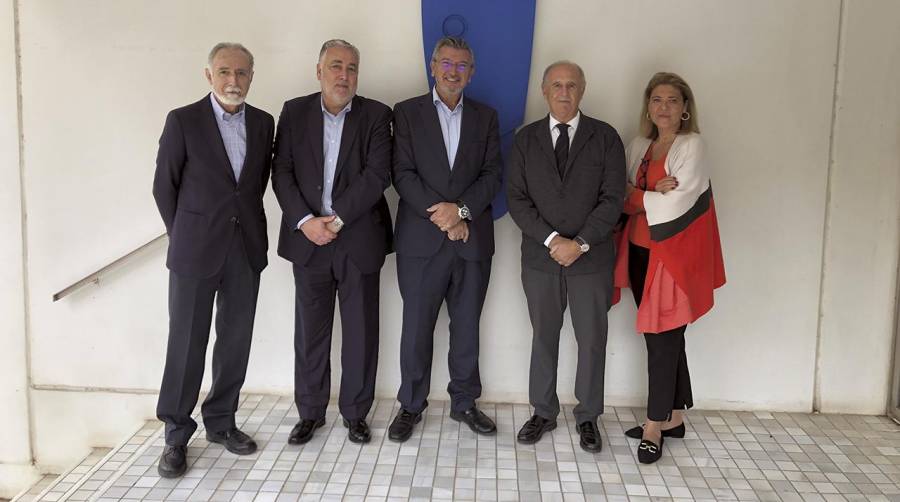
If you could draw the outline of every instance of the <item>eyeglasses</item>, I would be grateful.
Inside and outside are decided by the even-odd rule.
[[[463,63],[455,63],[451,61],[447,60],[442,60],[438,63],[440,67],[444,72],[451,71],[454,67],[458,73],[465,73],[469,71],[471,67],[469,63],[461,62]]]
[[[649,166],[650,160],[649,158],[645,158],[641,161],[637,175],[637,187],[642,190],[646,191],[647,187],[647,174]]]

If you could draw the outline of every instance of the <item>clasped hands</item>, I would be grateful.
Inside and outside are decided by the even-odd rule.
[[[315,217],[308,220],[301,225],[300,229],[309,240],[319,246],[323,246],[329,243],[335,239],[340,229],[335,223],[335,215]]]
[[[576,241],[562,237],[558,235],[553,237],[549,245],[550,251],[550,256],[559,264],[564,267],[568,267],[574,263],[583,253],[580,246]]]
[[[455,203],[445,202],[440,202],[426,209],[431,214],[429,219],[433,223],[443,232],[447,233],[448,238],[452,241],[462,240],[463,242],[467,242],[469,235],[469,231],[467,223],[459,217],[459,211],[458,207]]]
[[[655,186],[654,191],[665,194],[666,193],[677,188],[678,184],[677,178],[673,176],[667,176],[660,179]],[[629,180],[626,186],[626,197],[630,196],[631,194],[636,188]]]

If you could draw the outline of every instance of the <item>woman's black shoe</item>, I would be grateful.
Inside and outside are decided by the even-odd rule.
[[[684,423],[683,423],[678,426],[667,430],[662,430],[662,436],[667,437],[682,438],[685,436],[686,430]],[[643,436],[643,426],[640,425],[625,431],[625,435],[630,438],[637,439],[641,439]]]
[[[664,442],[664,438],[660,436],[660,442],[658,446],[650,440],[642,439],[638,447],[638,459],[640,463],[647,464],[652,464],[659,460],[662,454],[662,446]]]

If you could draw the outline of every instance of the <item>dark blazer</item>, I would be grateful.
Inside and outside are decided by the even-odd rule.
[[[468,260],[487,260],[494,253],[494,236],[491,203],[500,187],[501,162],[497,114],[495,110],[468,97],[464,98],[459,144],[452,171],[449,164],[437,111],[433,101],[434,96],[430,93],[398,103],[394,110],[394,152],[393,169],[394,185],[400,197],[395,234],[397,253],[415,257],[430,257],[439,250],[447,235],[430,221],[427,208],[438,202],[465,202],[471,213],[468,242],[456,241],[450,243],[461,257]]]
[[[377,272],[384,263],[385,255],[391,252],[392,232],[391,216],[383,192],[390,185],[391,143],[391,109],[382,103],[356,95],[345,118],[332,193],[332,209],[345,223],[335,240],[323,247],[334,246],[346,251],[362,273]],[[308,214],[322,216],[322,191],[324,183],[323,122],[320,92],[286,101],[278,121],[273,164],[273,188],[283,212],[278,254],[298,265],[323,266],[330,262],[330,253],[322,251],[297,228],[297,223]]]
[[[570,150],[562,180],[557,169],[549,126],[549,116],[526,126],[517,133],[509,161],[507,194],[510,214],[523,233],[521,248],[523,266],[552,273],[581,274],[612,270],[614,263],[613,229],[622,210],[626,180],[624,148],[618,133],[610,125],[582,114]],[[550,257],[548,248],[542,243],[554,231],[567,238],[581,237],[592,247],[568,268],[563,268]]]
[[[167,263],[169,269],[183,275],[196,278],[207,278],[215,274],[223,265],[235,227],[239,224],[250,266],[258,273],[266,267],[268,243],[263,198],[270,174],[274,121],[270,114],[245,103],[245,120],[247,139],[246,156],[239,180],[235,180],[208,94],[197,102],[169,112],[159,144],[153,188],[153,195],[169,236]]]

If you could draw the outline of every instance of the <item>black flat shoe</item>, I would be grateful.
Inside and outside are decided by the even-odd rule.
[[[257,445],[253,439],[248,435],[236,428],[232,428],[231,430],[216,432],[207,431],[206,435],[206,439],[210,442],[221,444],[230,452],[239,455],[249,455],[257,451]]]
[[[158,467],[158,473],[160,477],[167,478],[175,478],[180,477],[185,473],[187,468],[186,461],[186,446],[174,446],[166,445],[159,460]]]
[[[477,434],[490,435],[496,433],[496,425],[490,418],[474,406],[463,412],[455,412],[451,411],[450,416],[453,420],[467,424],[470,429]]]
[[[422,417],[420,413],[413,413],[401,408],[389,427],[388,432],[389,439],[396,442],[404,442],[410,438],[413,431],[414,425],[420,422]]]
[[[370,442],[371,438],[369,427],[364,419],[358,419],[350,420],[344,419],[343,422],[344,426],[348,429],[348,438],[351,442],[358,443],[366,443]]]
[[[686,431],[684,423],[683,423],[678,426],[667,430],[662,430],[662,437],[684,438]],[[624,432],[626,436],[635,439],[641,439],[643,436],[643,425],[639,425]]]
[[[601,451],[602,447],[602,440],[596,424],[594,421],[587,421],[578,425],[578,430],[580,437],[580,445],[583,450],[594,453]]]
[[[301,419],[294,427],[291,431],[288,440],[288,444],[304,444],[311,440],[315,429],[322,427],[325,423],[325,419],[324,417],[317,420]]]
[[[526,444],[533,444],[539,441],[544,433],[554,430],[557,425],[556,421],[544,418],[534,414],[522,427],[517,434],[517,439],[519,443]]]
[[[650,464],[654,463],[660,459],[662,454],[662,447],[665,439],[661,436],[659,445],[657,445],[651,441],[644,439],[642,439],[638,447],[638,459],[640,463],[646,464]]]

